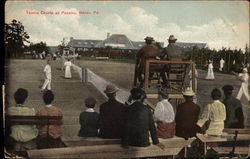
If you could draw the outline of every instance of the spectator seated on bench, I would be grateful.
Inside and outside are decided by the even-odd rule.
[[[38,131],[35,125],[25,125],[21,124],[23,125],[12,125],[10,128],[10,134],[6,139],[6,143],[5,143],[7,151],[13,151],[17,142],[22,142],[22,143],[30,141],[36,138],[38,134]],[[11,107],[7,110],[7,114],[9,115],[16,116],[35,116],[35,112],[34,108],[31,108],[24,106],[24,103],[28,96],[28,92],[26,89],[20,88],[15,92],[14,97],[16,103],[16,107]],[[9,133],[5,134],[8,135],[8,134]]]
[[[116,92],[119,90],[114,85],[108,84],[105,89],[104,92],[108,98],[108,101],[100,105],[100,111],[99,109],[100,115],[99,122],[100,126],[99,137],[109,139],[121,138],[124,124],[124,113],[125,105],[121,103],[116,100]]]
[[[134,103],[128,107],[127,108],[125,114],[125,123],[123,135],[122,140],[122,145],[124,148],[128,148],[128,146],[145,147],[146,147],[150,146],[149,137],[149,132],[150,132],[153,144],[158,146],[163,149],[165,147],[159,141],[157,135],[156,129],[154,124],[153,115],[151,111],[147,106],[143,104],[144,99],[146,98],[146,94],[145,93],[142,89],[138,88],[133,88],[131,91],[131,96]]]
[[[175,134],[175,125],[176,125],[174,120],[175,118],[175,114],[173,108],[173,107],[169,101],[168,100],[168,94],[166,90],[164,89],[163,89],[159,91],[159,95],[161,96],[161,101],[158,102],[155,109],[154,114],[154,118],[157,125],[156,127],[157,131],[157,134],[159,138],[165,138],[163,139],[175,137],[174,136]]]
[[[79,131],[78,136],[83,137],[97,137],[98,135],[98,130],[99,126],[98,125],[99,113],[95,112],[93,108],[95,107],[96,101],[93,97],[89,97],[85,99],[85,104],[87,108],[84,112],[81,112],[79,119],[79,120],[81,127]]]
[[[234,89],[233,86],[229,85],[226,85],[222,88],[224,92],[225,98],[223,101],[224,104],[226,108],[226,114],[227,112],[225,123],[225,128],[244,128],[244,118],[242,105],[240,100],[236,98],[232,95]]]
[[[185,102],[181,104],[178,105],[175,118],[176,126],[176,136],[181,137],[182,137],[187,140],[188,138],[197,136],[196,135],[196,133],[202,133],[204,134],[207,129],[209,124],[209,120],[208,120],[204,123],[202,127],[200,127],[197,123],[200,110],[200,106],[194,103],[193,101],[193,97],[195,94],[191,88],[189,87],[183,92],[182,92]]]
[[[64,147],[64,145],[61,140],[62,133],[61,126],[63,124],[62,119],[60,124],[50,125],[38,125],[37,127],[39,131],[39,135],[37,141],[37,145],[39,149],[42,148],[49,148]],[[62,111],[57,107],[51,105],[53,104],[51,104],[54,99],[54,95],[52,91],[51,90],[47,90],[43,95],[43,99],[45,104],[45,107],[41,109],[41,110],[37,112],[37,116],[55,116],[62,117]]]
[[[211,121],[209,126],[206,132],[206,134],[211,135],[218,135],[216,136],[222,135],[222,132],[224,128],[224,121],[226,118],[226,112],[225,105],[219,101],[222,95],[219,89],[216,88],[212,90],[211,95],[212,100],[213,98],[213,103],[209,104],[205,107],[201,118],[198,122],[198,126],[199,124],[200,126],[206,122],[207,120]]]

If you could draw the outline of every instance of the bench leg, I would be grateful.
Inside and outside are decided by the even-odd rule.
[[[187,158],[187,144],[184,148],[184,158]]]
[[[207,146],[205,141],[204,144],[204,159],[206,158]]]

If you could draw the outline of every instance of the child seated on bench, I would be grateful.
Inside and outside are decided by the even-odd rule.
[[[85,111],[81,112],[79,119],[79,120],[81,127],[79,131],[78,136],[83,137],[94,137],[98,136],[98,130],[99,126],[98,125],[99,113],[95,112],[95,110],[93,108],[95,107],[96,101],[93,97],[89,97],[85,99],[85,104],[87,108]]]

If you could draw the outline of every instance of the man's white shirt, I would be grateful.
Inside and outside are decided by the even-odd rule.
[[[51,79],[51,66],[48,64],[47,64],[44,69],[44,73],[45,73],[47,79]]]

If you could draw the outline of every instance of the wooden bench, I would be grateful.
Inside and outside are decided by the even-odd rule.
[[[28,150],[27,153],[30,158],[38,159],[43,158],[76,158],[93,159],[106,158],[111,159],[130,158],[145,157],[168,156],[173,156],[178,154],[182,149],[188,145],[190,145],[195,138],[192,138],[188,140],[184,140],[183,138],[176,137],[168,139],[160,139],[160,142],[165,145],[166,148],[163,150],[158,147],[159,146],[151,145],[148,147],[129,147],[129,149],[122,148],[120,144],[115,144],[95,145],[96,140],[99,144],[106,142],[110,139],[103,139],[104,142],[100,139],[80,139],[83,141],[88,141],[89,144],[92,141],[92,146],[78,146],[62,148],[47,149],[35,150]],[[114,143],[119,141],[111,139],[109,142],[113,141]],[[80,145],[78,141],[76,145]]]
[[[48,125],[48,128],[46,129],[49,129],[49,125],[61,125],[62,123],[62,116],[29,116],[11,115],[5,115],[5,117],[6,135],[8,136],[11,130],[10,129],[11,126],[16,125]],[[37,147],[35,139],[27,142],[16,142],[15,144],[14,151],[19,152],[25,151],[28,149],[36,149]]]
[[[6,126],[17,125],[58,125],[62,124],[62,116],[29,116],[11,115],[6,115],[5,118],[5,122]]]
[[[120,139],[106,139],[95,137],[81,137],[77,136],[69,137],[63,136],[62,138],[62,142],[68,147],[85,146],[102,145],[103,145],[120,144],[121,144],[121,143]]]
[[[237,155],[244,154],[249,156],[250,152],[250,129],[224,129],[223,131],[224,133],[220,136],[211,136],[207,135],[197,134],[197,136],[204,144],[204,156],[206,156],[207,148],[207,146],[211,147],[214,150],[220,155],[224,154],[229,155],[232,157],[235,154],[239,154]],[[249,142],[248,146],[236,146],[237,141],[245,141]],[[233,142],[231,145],[231,147],[219,146],[218,143],[230,143],[228,142]]]

